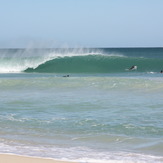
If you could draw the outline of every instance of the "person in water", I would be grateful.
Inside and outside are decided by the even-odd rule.
[[[62,76],[65,77],[69,77],[69,75],[64,75],[66,76]]]
[[[128,69],[130,70],[136,70],[137,68],[137,66],[133,65],[133,66]]]
[[[163,73],[163,70],[161,70],[160,73]]]

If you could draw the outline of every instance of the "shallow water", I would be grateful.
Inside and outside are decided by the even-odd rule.
[[[22,73],[18,74],[0,74],[0,108],[1,112],[0,117],[0,133],[1,147],[0,151],[6,153],[12,153],[71,160],[86,161],[90,162],[94,160],[101,162],[107,160],[118,161],[123,160],[133,162],[159,162],[163,161],[163,124],[163,114],[162,110],[163,106],[163,81],[162,74],[132,74],[124,76],[105,74],[89,76],[73,74],[68,78],[62,77],[62,74],[31,74]]]

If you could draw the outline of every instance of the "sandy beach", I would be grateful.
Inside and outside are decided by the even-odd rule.
[[[61,161],[49,159],[38,158],[32,157],[23,156],[8,154],[0,154],[0,163],[30,163],[28,162],[33,163],[71,163],[73,162]]]

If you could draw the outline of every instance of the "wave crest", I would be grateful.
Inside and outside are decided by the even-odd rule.
[[[47,69],[42,71],[38,70],[39,68],[37,67],[42,67],[45,63],[47,66],[47,62],[49,64],[50,60],[52,62],[60,60],[62,58],[71,58],[85,56],[101,55],[105,55],[100,50],[94,49],[10,49],[6,50],[0,50],[0,73],[10,73],[15,72],[13,73],[20,72],[31,72],[32,70],[38,72],[36,71],[43,72],[55,72],[55,69]],[[113,56],[113,54],[109,55],[112,56]]]

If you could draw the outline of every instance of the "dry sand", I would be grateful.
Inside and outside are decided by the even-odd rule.
[[[51,159],[45,159],[41,158],[29,157],[16,155],[8,154],[0,154],[0,163],[71,163],[73,162],[63,161],[59,161]]]

